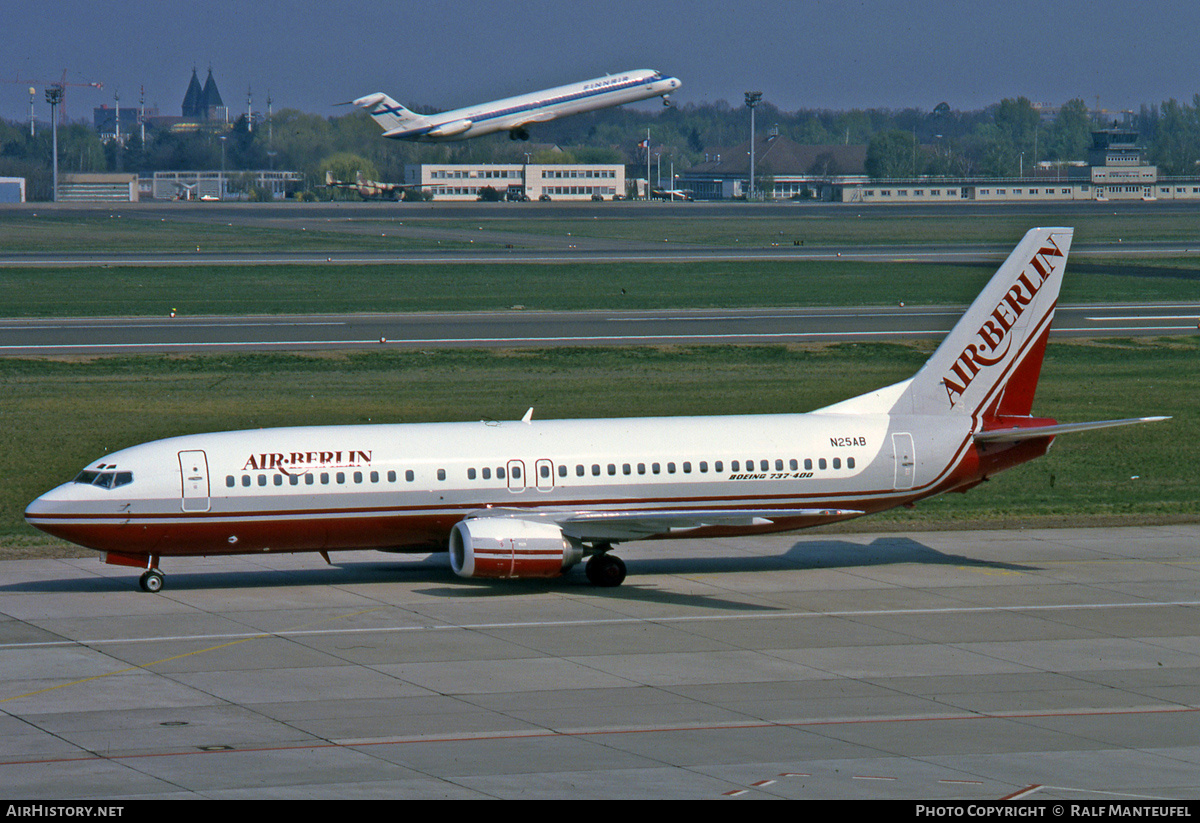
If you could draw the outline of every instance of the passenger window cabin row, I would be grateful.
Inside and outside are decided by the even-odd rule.
[[[328,472],[316,473],[308,473],[301,475],[286,475],[277,473],[270,476],[274,486],[292,485],[290,486],[322,484],[327,486],[332,482],[341,485],[346,484],[348,476],[354,484],[363,484],[369,476],[369,483],[376,484],[381,482],[381,474],[377,471],[371,471],[365,475],[362,471],[355,471],[349,474],[340,471],[332,474]],[[240,483],[241,487],[251,487],[256,481],[258,486],[268,486],[268,474],[259,474],[255,475],[241,474]],[[234,489],[239,483],[235,475],[227,475],[226,486]],[[398,481],[398,474],[395,470],[386,472],[387,482],[394,483]],[[415,482],[415,472],[410,469],[404,473],[406,482]]]
[[[378,484],[382,482],[395,483],[399,480],[398,471],[391,470],[382,475],[379,471],[325,472],[298,475],[272,474],[242,474],[239,479],[234,475],[226,475],[226,488],[259,486],[314,485]],[[711,463],[707,461],[656,462],[642,463],[575,464],[573,475],[579,478],[609,476],[655,475],[692,474],[725,473],[725,461],[718,460]],[[823,458],[789,459],[729,461],[729,473],[734,474],[778,473],[834,469],[855,469],[855,457],[835,457],[830,460]],[[510,463],[510,467],[467,467],[466,476],[468,480],[521,480],[522,467]],[[550,461],[538,461],[536,469],[541,480],[550,480],[552,472]],[[557,464],[558,478],[570,478],[572,471],[566,464]],[[415,472],[411,469],[404,471],[404,482],[415,482]],[[439,482],[447,479],[446,469],[440,468],[435,471]]]

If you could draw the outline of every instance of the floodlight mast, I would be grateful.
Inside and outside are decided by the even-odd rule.
[[[46,99],[51,107],[52,135],[53,179],[53,199],[56,203],[59,199],[58,153],[57,134],[57,108],[62,102],[64,90],[64,86],[58,82],[50,85],[45,91]]]
[[[750,164],[749,187],[748,199],[753,200],[755,192],[755,108],[760,102],[762,97],[762,91],[747,91],[745,94],[745,104],[750,110],[751,117],[750,122],[751,126],[750,131]]]

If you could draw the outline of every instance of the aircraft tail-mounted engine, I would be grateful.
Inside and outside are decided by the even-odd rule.
[[[484,517],[463,520],[455,525],[450,536],[449,553],[453,571],[460,576],[489,578],[556,577],[582,560],[583,548],[570,542],[557,524],[503,517]]]
[[[465,132],[474,124],[470,119],[462,119],[446,123],[431,130],[427,134],[428,137],[437,138],[447,138],[456,136]]]

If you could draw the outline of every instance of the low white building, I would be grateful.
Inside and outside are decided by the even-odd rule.
[[[61,175],[59,180],[58,201],[63,202],[138,202],[140,194],[137,175],[132,173],[66,173]]]
[[[477,200],[482,189],[489,187],[513,199],[522,195],[532,200],[590,200],[598,197],[607,201],[626,194],[625,167],[619,164],[410,164],[405,167],[405,184],[419,186],[436,200]]]
[[[26,202],[26,179],[22,177],[0,177],[0,203],[22,203]]]

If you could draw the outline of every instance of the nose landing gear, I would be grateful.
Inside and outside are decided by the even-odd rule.
[[[157,593],[163,588],[164,582],[164,575],[157,568],[151,568],[144,572],[139,579],[139,584],[142,590],[151,593]]]

